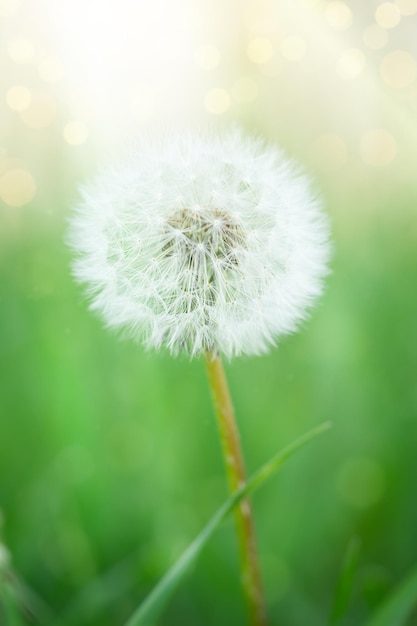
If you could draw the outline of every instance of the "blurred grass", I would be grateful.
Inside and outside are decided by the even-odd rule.
[[[125,587],[119,600],[87,623],[108,626],[122,622],[226,497],[221,457],[202,363],[150,353],[105,331],[87,308],[80,289],[74,285],[69,272],[70,255],[64,244],[66,215],[74,193],[57,189],[43,202],[19,209],[3,209],[6,236],[2,238],[0,296],[1,395],[0,500],[5,519],[4,536],[13,556],[14,567],[57,613],[63,613],[79,590],[122,562]],[[250,471],[289,440],[322,421],[331,419],[335,425],[331,435],[311,446],[253,500],[272,623],[322,625],[330,613],[337,572],[351,536],[360,536],[362,551],[350,617],[342,624],[357,625],[417,560],[415,541],[417,467],[415,462],[417,390],[416,379],[417,344],[415,276],[417,268],[416,187],[372,182],[345,197],[330,178],[320,181],[329,200],[335,243],[333,270],[322,302],[304,329],[263,358],[234,360],[228,371]],[[185,588],[181,589],[161,623],[241,624],[243,619],[233,528],[228,523],[209,546]],[[81,620],[67,611],[68,624],[79,625]],[[71,188],[71,171],[65,184]]]

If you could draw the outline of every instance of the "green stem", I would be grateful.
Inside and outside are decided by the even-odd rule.
[[[206,355],[206,366],[215,408],[230,491],[232,494],[246,484],[246,474],[240,440],[232,403],[223,366],[220,357],[209,351]],[[235,509],[235,519],[241,559],[241,571],[242,583],[252,626],[266,626],[267,621],[264,597],[258,557],[253,519],[249,499],[244,499]]]

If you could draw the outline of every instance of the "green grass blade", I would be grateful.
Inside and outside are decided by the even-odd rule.
[[[44,625],[49,624],[52,617],[52,611],[40,596],[33,590],[10,568],[1,573],[0,571],[0,604],[3,604],[8,617],[8,624],[20,626],[28,620]],[[24,621],[22,616],[27,617]],[[2,624],[1,619],[0,615],[0,624]]]
[[[18,579],[15,574],[12,581],[15,593],[24,614],[30,615],[36,623],[42,624],[42,626],[49,624],[53,616],[53,613],[51,609],[41,597],[19,577]]]
[[[137,561],[137,554],[134,553],[84,586],[68,607],[57,618],[45,623],[49,626],[64,626],[68,624],[76,624],[91,623],[101,617],[105,611],[131,590],[134,584],[133,579],[134,566]]]
[[[388,597],[370,620],[366,624],[366,626],[405,626],[412,611],[417,606],[417,567],[403,581]]]
[[[336,626],[346,616],[349,604],[358,563],[360,544],[358,538],[354,537],[349,543],[344,560],[338,582],[336,588],[332,611],[330,621],[331,626]]]
[[[215,514],[197,537],[160,581],[124,626],[152,626],[160,615],[169,599],[191,566],[221,523],[239,502],[249,494],[257,489],[282,466],[284,462],[305,444],[330,427],[330,423],[326,422],[302,436],[278,453],[249,479],[245,485],[234,493]]]
[[[6,620],[5,622],[5,626],[25,626],[19,609],[15,591],[12,585],[6,580],[0,577],[0,602],[3,606],[4,614]],[[1,617],[1,606],[0,608],[0,619]]]

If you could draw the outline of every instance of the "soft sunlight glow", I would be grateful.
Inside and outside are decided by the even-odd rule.
[[[260,74],[269,78],[273,78],[278,76],[283,71],[284,67],[284,63],[283,59],[279,57],[275,57],[270,61],[266,63],[259,65]]]
[[[301,0],[301,2],[309,7],[319,10],[323,8],[325,4],[325,0]]]
[[[397,154],[397,142],[391,133],[383,129],[374,129],[367,132],[362,138],[360,144],[360,154],[365,163],[375,167],[381,167],[389,164],[393,161]]]
[[[67,123],[64,127],[63,132],[64,138],[67,143],[71,145],[79,145],[84,144],[88,137],[88,131],[84,123],[79,121],[74,120]]]
[[[336,30],[343,31],[348,29],[352,23],[352,11],[344,2],[338,1],[328,3],[325,10],[325,14],[326,20],[329,25]]]
[[[133,90],[130,103],[131,107],[131,112],[134,119],[140,121],[145,121],[153,116],[155,109],[155,96],[151,86],[149,83],[143,83],[135,86]]]
[[[397,5],[402,15],[408,16],[417,13],[417,0],[396,0],[395,4]]]
[[[306,50],[306,45],[303,39],[295,36],[291,36],[283,39],[281,43],[281,53],[284,58],[291,61],[297,61],[301,59],[305,56]]]
[[[357,49],[349,49],[344,52],[340,58],[337,65],[337,70],[340,77],[346,80],[350,80],[355,78],[363,71],[366,61],[365,56],[361,50]]]
[[[245,103],[252,102],[257,99],[259,91],[258,85],[255,80],[249,77],[242,77],[236,81],[233,85],[231,90],[233,98],[240,103]]]
[[[15,85],[8,90],[6,96],[6,100],[8,105],[12,110],[17,111],[22,111],[28,108],[31,102],[31,92],[26,87],[19,85]]]
[[[41,79],[48,83],[52,83],[58,81],[62,76],[62,68],[59,60],[53,57],[47,57],[40,62],[38,66],[38,71]]]
[[[36,193],[36,184],[34,178],[27,170],[19,168],[7,170],[0,178],[0,196],[3,201],[10,206],[19,207],[24,205],[31,201]]]
[[[198,48],[195,59],[196,65],[201,69],[209,71],[213,70],[219,66],[220,62],[220,52],[215,46],[211,45],[205,45]]]
[[[346,143],[339,135],[327,133],[316,138],[312,144],[312,153],[315,160],[322,169],[329,171],[334,171],[339,169],[346,163],[348,152]]]
[[[206,108],[208,112],[215,115],[219,115],[224,113],[230,108],[231,102],[230,95],[225,89],[221,88],[214,88],[209,91],[206,95],[204,102]]]
[[[383,57],[380,67],[380,73],[382,78],[387,85],[393,88],[400,88],[407,87],[415,81],[417,74],[417,64],[412,55],[405,51],[401,50],[396,50]]]
[[[374,24],[365,29],[363,36],[364,42],[366,46],[370,49],[375,50],[383,48],[387,44],[389,36],[387,31],[376,24]]]
[[[56,104],[50,95],[46,93],[32,93],[31,101],[28,107],[21,111],[20,115],[22,120],[29,128],[36,129],[42,129],[51,124],[55,117],[56,113]]]
[[[17,37],[9,41],[7,47],[7,51],[10,58],[17,64],[28,64],[32,62],[34,58],[35,52],[32,42],[28,39],[21,37]]]
[[[260,64],[265,63],[271,59],[273,55],[273,48],[271,43],[268,38],[260,37],[256,37],[250,41],[247,49],[247,53],[250,60],[255,63]]]
[[[20,7],[21,3],[21,0],[0,0],[0,17],[8,17],[12,15],[17,12]]]
[[[377,23],[381,28],[385,28],[389,29],[397,26],[401,18],[401,14],[399,9],[397,5],[392,2],[384,2],[378,6],[375,12],[375,19]]]
[[[50,25],[50,37],[55,38],[52,55],[59,60],[59,67],[50,62],[40,70],[44,80],[58,79],[60,72],[65,74],[64,87],[67,91],[70,108],[66,111],[75,118],[82,117],[88,124],[89,129],[95,128],[99,131],[98,138],[120,141],[122,134],[137,130],[159,115],[166,120],[175,116],[186,118],[192,103],[187,101],[191,85],[195,85],[197,68],[212,66],[217,62],[216,53],[211,49],[201,50],[202,42],[208,41],[207,28],[199,13],[184,1],[170,3],[165,0],[155,0],[151,2],[124,0],[104,2],[100,0],[76,0],[61,2],[43,0],[45,23]]]

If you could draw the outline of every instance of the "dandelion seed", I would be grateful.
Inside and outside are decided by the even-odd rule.
[[[130,336],[142,339],[147,347],[167,348],[174,354],[183,351],[192,356],[208,351],[228,356],[262,353],[281,336],[294,330],[321,291],[322,278],[326,274],[329,251],[327,219],[323,215],[320,198],[312,191],[309,179],[278,149],[234,130],[222,135],[181,135],[161,137],[158,141],[139,140],[125,160],[102,172],[84,191],[71,227],[70,242],[77,255],[73,270],[78,280],[86,284],[92,299],[92,308],[99,312],[109,327],[123,328]]]

